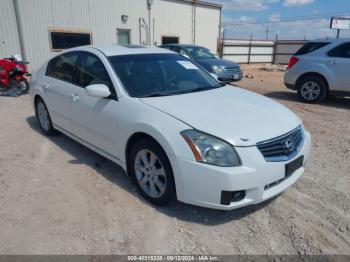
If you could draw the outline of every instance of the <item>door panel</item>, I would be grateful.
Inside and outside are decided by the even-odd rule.
[[[340,45],[328,52],[328,66],[332,72],[333,72],[336,77],[335,86],[334,84],[334,89],[340,91],[350,91],[350,78],[349,74],[350,62],[350,42],[346,43],[344,43]]]
[[[62,81],[49,77],[45,77],[45,83],[43,84],[46,103],[50,113],[51,118],[54,124],[66,130],[72,132],[71,128],[70,105],[70,96],[72,85],[66,82]]]
[[[85,87],[92,84],[104,84],[113,89],[113,86],[108,74],[99,58],[91,54],[82,54],[77,67],[77,81],[79,85],[71,88],[71,109],[73,132],[78,137],[86,142],[91,144],[101,150],[118,158],[117,152],[118,152],[116,144],[117,142],[118,126],[117,117],[118,103],[115,99],[106,98],[102,99],[88,96],[85,91]]]
[[[44,82],[43,87],[46,103],[50,112],[51,117],[54,124],[70,132],[72,131],[71,123],[70,106],[70,98],[71,90],[74,85],[72,84],[74,76],[75,65],[78,59],[78,53],[68,53],[55,58],[49,63]]]
[[[335,89],[339,91],[350,91],[350,77],[349,73],[350,63],[350,59],[341,58],[337,58],[335,59],[331,59],[330,62],[329,67],[334,73],[336,77],[335,85]]]

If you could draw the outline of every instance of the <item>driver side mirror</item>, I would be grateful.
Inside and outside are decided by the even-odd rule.
[[[99,98],[106,98],[110,96],[111,94],[110,90],[109,89],[106,85],[102,84],[92,84],[94,85],[90,85],[85,88],[85,91],[87,95],[92,97]]]

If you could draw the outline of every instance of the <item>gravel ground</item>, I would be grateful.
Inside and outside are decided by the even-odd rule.
[[[260,205],[227,212],[212,210],[176,203],[164,208],[156,208],[143,201],[129,179],[117,165],[107,160],[63,135],[50,138],[43,136],[34,117],[29,97],[11,98],[0,97],[0,254],[198,254],[350,254],[350,109],[350,98],[331,98],[322,105],[308,105],[299,102],[295,93],[285,89],[282,83],[283,73],[258,70],[260,66],[244,66],[245,73],[256,76],[236,83],[240,86],[275,99],[293,110],[302,118],[307,129],[312,133],[313,145],[311,161],[305,173],[296,185],[278,197]]]

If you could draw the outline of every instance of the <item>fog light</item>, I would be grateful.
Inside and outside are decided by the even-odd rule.
[[[233,202],[238,202],[244,199],[246,195],[245,190],[240,190],[242,191],[222,191],[221,194],[221,198],[220,203],[223,205],[229,205]]]

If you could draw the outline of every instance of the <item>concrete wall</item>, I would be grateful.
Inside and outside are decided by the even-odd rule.
[[[117,29],[131,29],[131,44],[140,44],[139,18],[143,18],[148,22],[147,0],[21,0],[17,0],[18,5],[20,22],[23,34],[24,52],[26,56],[26,60],[31,62],[30,67],[33,70],[56,53],[50,47],[50,29],[58,29],[91,32],[94,44],[117,44]],[[219,35],[220,7],[212,7],[199,4],[194,15],[193,7],[190,2],[174,0],[154,0],[151,15],[151,27],[153,32],[153,17],[154,19],[154,38],[150,39],[160,45],[162,36],[178,36],[181,43],[193,43],[193,16],[196,17],[196,33],[195,43],[207,47],[216,53],[217,39]],[[1,56],[5,54],[19,53],[20,48],[13,6],[13,0],[0,0],[0,12],[2,20],[0,27],[0,41],[3,34],[7,37],[7,49],[1,47]],[[141,42],[146,42],[146,34],[142,29]],[[121,19],[121,15],[128,15],[128,20],[124,24]],[[2,33],[11,27],[10,33]],[[3,21],[11,24],[6,26]],[[4,15],[8,19],[3,19]]]

